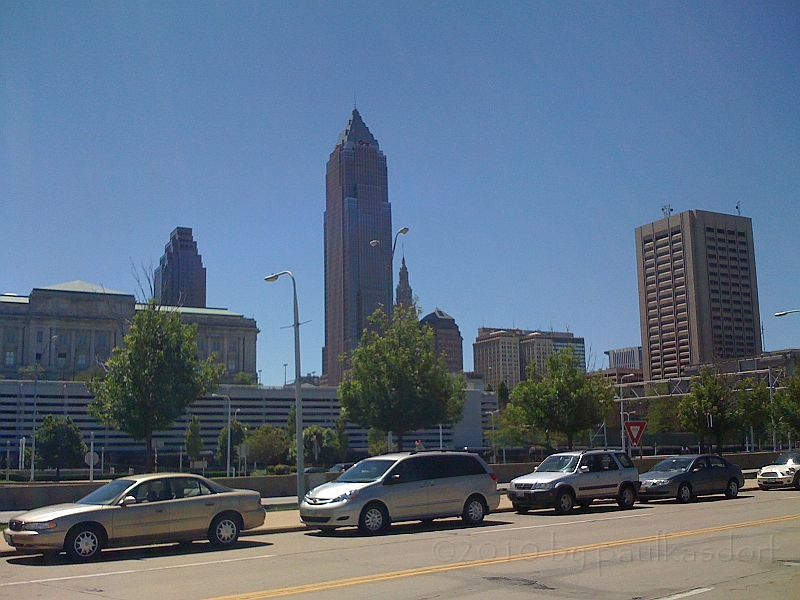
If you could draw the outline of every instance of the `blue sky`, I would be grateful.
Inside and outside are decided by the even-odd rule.
[[[208,273],[208,304],[255,317],[260,328],[258,364],[265,384],[282,384],[286,362],[292,379],[293,334],[290,281],[265,284],[264,275],[288,268],[297,276],[302,331],[302,371],[321,373],[321,348],[324,342],[323,235],[325,164],[355,102],[387,157],[394,228],[410,227],[396,251],[405,255],[413,291],[425,313],[438,307],[455,317],[464,338],[465,368],[472,368],[472,344],[480,326],[565,330],[584,336],[595,367],[603,366],[603,350],[640,344],[634,228],[661,217],[661,206],[735,213],[737,204],[753,220],[760,302],[767,349],[800,347],[800,314],[775,319],[774,311],[800,307],[800,6],[797,2],[212,2],[0,2],[0,291],[27,295],[33,288],[79,279],[135,294],[132,266],[156,265],[175,226],[191,227]]]

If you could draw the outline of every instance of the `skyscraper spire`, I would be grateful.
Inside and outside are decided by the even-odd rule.
[[[413,297],[412,290],[409,283],[409,276],[404,257],[403,255],[399,276],[399,281],[396,290],[396,305],[399,306],[410,307],[413,303]]]

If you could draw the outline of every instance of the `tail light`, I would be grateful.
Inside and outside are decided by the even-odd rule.
[[[496,474],[493,472],[489,472],[490,476],[496,484],[498,482],[498,478]]]

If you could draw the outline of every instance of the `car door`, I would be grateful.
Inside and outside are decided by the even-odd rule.
[[[163,539],[168,537],[170,532],[170,507],[168,501],[171,497],[170,487],[166,477],[145,481],[134,487],[128,495],[135,497],[137,503],[119,507],[114,511],[113,520],[113,538],[122,541],[147,541]]]
[[[387,503],[389,507],[390,515],[393,520],[409,519],[422,513],[428,504],[428,480],[426,480],[420,456],[413,456],[405,460],[400,461],[387,475],[385,482],[387,493]]]
[[[456,455],[450,456],[439,455],[423,457],[426,474],[429,478],[428,499],[428,515],[433,516],[447,516],[460,514],[468,494],[467,490],[469,479],[469,457]]]
[[[728,463],[720,457],[716,456],[709,456],[708,460],[710,464],[710,493],[724,493],[727,487],[727,483],[730,477],[730,469]]]
[[[695,495],[710,494],[713,487],[712,480],[713,475],[707,457],[699,457],[693,462],[688,475],[693,491]]]
[[[179,537],[204,533],[208,528],[212,518],[218,511],[220,500],[219,494],[215,494],[206,484],[197,478],[188,476],[170,478],[169,482],[172,489],[172,498],[169,502],[170,508],[170,533]]]
[[[602,488],[601,477],[602,465],[600,459],[600,455],[594,454],[584,454],[581,458],[576,476],[576,480],[575,491],[577,500],[586,499],[592,499],[598,496],[598,490]]]
[[[598,496],[613,497],[617,495],[622,478],[622,473],[613,457],[610,453],[605,453],[598,456],[601,470],[599,480]]]

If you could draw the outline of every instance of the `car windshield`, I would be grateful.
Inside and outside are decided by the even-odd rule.
[[[135,483],[133,480],[121,479],[117,479],[99,488],[77,501],[77,503],[95,505],[107,505],[111,504],[127,489]]]
[[[384,459],[369,459],[360,462],[342,474],[336,481],[340,482],[361,483],[367,483],[378,480],[390,467],[396,463],[396,460]]]
[[[800,454],[794,453],[787,453],[779,456],[775,463],[777,465],[783,465],[792,464],[796,465],[800,463]]]
[[[574,472],[579,459],[579,457],[575,455],[551,455],[544,460],[536,469],[537,472],[560,472],[569,473]]]
[[[651,470],[652,472],[683,471],[689,468],[694,459],[692,458],[685,458],[677,457],[675,458],[671,458],[665,459],[655,465]]]

